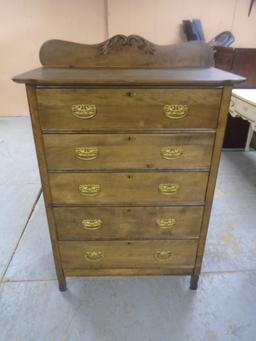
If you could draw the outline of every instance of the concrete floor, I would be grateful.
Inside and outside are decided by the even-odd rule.
[[[189,277],[121,278],[80,278],[68,280],[68,290],[63,293],[58,291],[43,203],[40,193],[40,184],[30,124],[28,118],[0,118],[0,154],[1,158],[0,179],[0,208],[1,212],[0,233],[0,340],[37,341],[81,340],[92,341],[192,341],[235,340],[256,341],[256,233],[255,214],[256,192],[256,152],[223,152],[205,254],[203,269],[197,292],[189,290]]]

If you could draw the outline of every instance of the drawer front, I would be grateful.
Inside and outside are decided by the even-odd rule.
[[[192,202],[200,202],[204,201],[207,182],[208,177],[208,173],[192,172],[148,173],[134,173],[101,173],[95,174],[89,173],[49,174],[50,183],[53,203],[66,204],[92,204],[134,204],[141,203],[152,204],[183,202],[187,201]]]
[[[103,134],[99,135],[91,134],[45,134],[44,139],[48,168],[51,170],[84,170],[139,169],[209,169],[215,134],[194,134],[186,135],[178,134],[153,134],[149,135],[131,134]]]
[[[198,238],[199,234],[203,211],[203,207],[194,207],[189,207],[90,207],[78,208],[74,207],[62,208],[54,208],[55,219],[59,240],[109,240],[120,239],[129,240],[152,239],[194,238]]]
[[[179,89],[37,89],[37,95],[41,125],[43,129],[86,130],[151,130],[185,128],[216,128],[222,90],[220,89],[191,89],[187,90]]]
[[[64,271],[70,269],[81,269],[86,268],[90,269],[127,268],[154,268],[182,266],[187,267],[194,265],[197,247],[197,241],[193,240],[180,240],[176,241],[131,241],[93,242],[59,242],[60,250]]]

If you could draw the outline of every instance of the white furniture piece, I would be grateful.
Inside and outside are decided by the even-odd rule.
[[[254,131],[256,131],[256,89],[233,89],[232,94],[229,111],[233,117],[240,117],[248,121],[249,121],[250,125],[248,133],[246,142],[245,151],[249,151],[250,144]]]

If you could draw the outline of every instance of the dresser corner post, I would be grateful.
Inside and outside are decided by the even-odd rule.
[[[190,289],[193,290],[197,290],[198,286],[199,275],[192,275],[190,279]]]
[[[55,221],[53,211],[51,205],[51,197],[46,161],[45,153],[42,135],[40,125],[38,110],[38,106],[36,94],[36,90],[35,86],[30,84],[26,84],[26,91],[28,100],[31,122],[33,130],[33,134],[35,143],[37,158],[39,166],[40,175],[46,211],[53,254],[56,272],[60,291],[65,291],[67,287],[66,286],[66,279],[63,270],[61,262],[61,258],[58,243],[57,233],[55,225]]]
[[[198,246],[194,269],[191,276],[190,289],[192,290],[196,290],[198,286],[198,282],[201,271],[202,263],[205,247],[209,223],[215,188],[219,166],[224,137],[225,133],[229,107],[232,91],[232,86],[228,85],[223,87],[218,120],[216,134],[212,156],[212,159],[207,188],[205,199],[205,207],[203,215]]]
[[[58,277],[59,290],[62,292],[66,291],[67,289],[66,281],[65,276],[63,279],[59,279]]]

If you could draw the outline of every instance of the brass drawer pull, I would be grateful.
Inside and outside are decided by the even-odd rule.
[[[91,261],[101,261],[103,259],[104,255],[102,251],[98,251],[92,250],[94,251],[87,251],[84,256],[86,260]]]
[[[86,196],[94,196],[98,194],[99,194],[100,190],[101,190],[101,186],[98,184],[83,184],[79,185],[79,191],[81,195]]]
[[[180,119],[185,117],[188,113],[188,107],[187,105],[177,104],[171,104],[173,105],[166,104],[168,105],[164,105],[163,110],[167,118],[174,119]]]
[[[171,259],[172,255],[173,255],[171,251],[167,250],[162,250],[160,251],[156,251],[155,256],[156,260],[161,261],[165,261]]]
[[[164,229],[169,229],[176,225],[176,219],[174,218],[160,218],[156,220],[156,223],[159,228]]]
[[[83,160],[87,161],[92,160],[97,158],[98,154],[98,148],[96,147],[78,147],[76,148],[75,149],[75,154],[77,158]]]
[[[89,119],[95,116],[97,111],[96,106],[95,104],[73,104],[71,108],[73,115],[77,117],[78,118],[85,119]]]
[[[171,147],[167,146],[169,147],[162,147],[160,153],[162,158],[164,159],[171,160],[176,159],[182,156],[184,152],[183,148],[181,147]]]
[[[102,220],[98,218],[87,218],[82,220],[82,225],[84,229],[92,230],[96,230],[101,228],[102,224]]]
[[[180,187],[179,184],[172,183],[169,183],[165,184],[160,184],[159,186],[159,190],[161,194],[166,195],[170,195],[175,194],[179,191]]]

